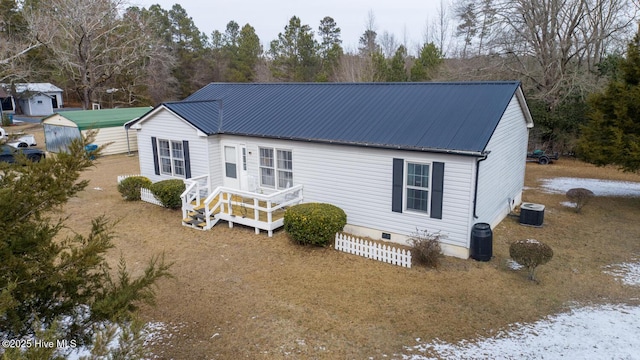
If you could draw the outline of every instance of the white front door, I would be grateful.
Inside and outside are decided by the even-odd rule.
[[[223,170],[224,174],[224,186],[239,189],[240,183],[238,177],[238,164],[237,147],[233,145],[223,145],[223,154],[224,166]]]
[[[247,161],[247,152],[245,144],[223,144],[223,155],[224,165],[223,170],[224,186],[242,190],[248,190]]]

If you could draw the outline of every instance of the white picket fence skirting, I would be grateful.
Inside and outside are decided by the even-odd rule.
[[[371,259],[409,268],[411,267],[411,251],[403,249],[401,249],[371,241],[368,241],[339,233],[336,233],[334,249],[351,254],[362,256]]]
[[[140,176],[142,175],[134,175],[130,174],[128,175],[118,175],[117,178],[117,183],[119,184],[125,179],[129,177]]]
[[[163,206],[162,204],[150,190],[146,188],[142,188],[140,189],[141,195],[141,200],[150,203],[161,206]]]
[[[141,200],[149,203],[161,206],[163,206],[162,204],[149,189],[145,188],[141,188],[140,190],[141,194]],[[138,176],[142,176],[140,175],[121,175],[117,176],[117,182],[119,185],[121,181],[129,177]]]

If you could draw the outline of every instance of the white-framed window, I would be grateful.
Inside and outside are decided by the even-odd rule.
[[[278,188],[283,189],[291,187],[293,184],[293,171],[292,150],[277,150],[277,172]]]
[[[181,177],[185,177],[185,163],[183,143],[180,141],[174,141],[163,139],[157,139],[159,165],[161,174]]]
[[[231,178],[237,178],[236,154],[236,148],[233,146],[224,146],[225,168],[225,176]]]
[[[406,166],[405,187],[404,191],[405,197],[405,208],[409,211],[414,211],[427,214],[429,211],[429,196],[430,172],[431,166],[427,163],[406,162]]]
[[[261,186],[274,188],[283,189],[293,186],[293,167],[292,152],[291,150],[260,147],[259,152],[260,157],[259,161],[260,175],[260,182]]]

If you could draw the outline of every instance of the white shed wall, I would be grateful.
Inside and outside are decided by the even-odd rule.
[[[44,116],[53,114],[53,110],[51,98],[49,96],[42,94],[37,94],[25,100],[21,100],[21,104],[23,112],[28,116]]]
[[[426,229],[432,232],[439,231],[448,236],[442,242],[456,246],[468,247],[470,230],[469,225],[472,210],[474,166],[475,158],[460,156],[418,152],[311,143],[292,141],[241,137],[224,135],[221,140],[226,143],[234,142],[247,144],[248,155],[247,162],[249,175],[259,180],[259,146],[292,150],[293,162],[293,185],[304,185],[304,202],[326,202],[341,207],[348,215],[348,224],[377,230],[377,238],[381,238],[382,232],[397,234],[407,236],[419,229]],[[393,157],[420,162],[445,162],[444,176],[443,219],[432,219],[428,215],[405,212],[401,213],[392,212],[392,191]],[[404,242],[404,237],[398,239],[392,235],[392,241]],[[222,165],[218,166],[218,172],[222,171]]]
[[[157,113],[152,115],[139,125],[141,128],[137,131],[139,162],[140,162],[140,173],[150,179],[154,182],[172,178],[171,176],[155,174],[151,138],[156,137],[162,139],[181,141],[185,140],[189,141],[191,171],[192,177],[204,175],[209,173],[209,156],[208,141],[207,137],[199,136],[198,131],[190,125],[166,110],[160,109]]]
[[[489,223],[492,227],[496,225],[517,205],[521,202],[524,180],[528,139],[528,131],[523,113],[517,98],[514,95],[486,148],[487,151],[491,151],[486,160],[479,163],[478,195],[477,200],[477,211],[478,218],[475,222],[482,222]]]
[[[102,155],[106,155],[126,153],[128,152],[127,144],[127,132],[122,125],[116,127],[104,128],[100,128],[93,143],[100,146],[108,143],[112,143],[103,149]],[[137,137],[135,131],[129,131],[129,141],[130,151],[137,151]],[[81,134],[86,135],[88,130],[84,130]]]
[[[49,117],[45,118],[47,119],[43,121],[43,124],[49,124],[59,126],[77,127],[77,125],[73,122],[62,116],[58,114],[54,114]]]

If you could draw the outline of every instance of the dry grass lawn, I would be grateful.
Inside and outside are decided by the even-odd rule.
[[[640,303],[640,289],[622,285],[602,272],[603,266],[627,261],[640,254],[640,199],[597,197],[578,214],[558,204],[566,197],[543,193],[535,188],[540,178],[568,176],[640,181],[639,175],[621,173],[611,168],[598,168],[565,158],[552,165],[527,164],[526,181],[525,201],[546,204],[544,228],[525,227],[509,216],[494,231],[494,258],[488,262],[445,258],[440,269],[402,268],[338,252],[328,248],[310,248],[293,245],[281,230],[271,238],[237,226],[230,230],[223,222],[207,233],[180,226],[181,213],[141,202],[124,202],[116,190],[116,175],[138,173],[138,158],[116,155],[97,159],[95,167],[83,175],[92,181],[86,191],[70,201],[64,210],[69,228],[79,232],[87,232],[92,217],[104,214],[118,222],[116,248],[110,255],[114,266],[122,253],[133,273],[140,273],[150,256],[162,253],[173,263],[173,279],[162,279],[157,290],[157,307],[143,307],[141,315],[145,321],[164,322],[168,326],[151,350],[162,359],[272,359],[285,358],[324,359],[367,359],[396,358],[419,338],[425,341],[436,338],[452,341],[490,335],[514,322],[529,322],[560,311],[573,304]],[[506,266],[509,242],[524,238],[535,238],[550,245],[555,253],[554,258],[538,270],[539,284],[526,281],[526,270],[515,271]]]

